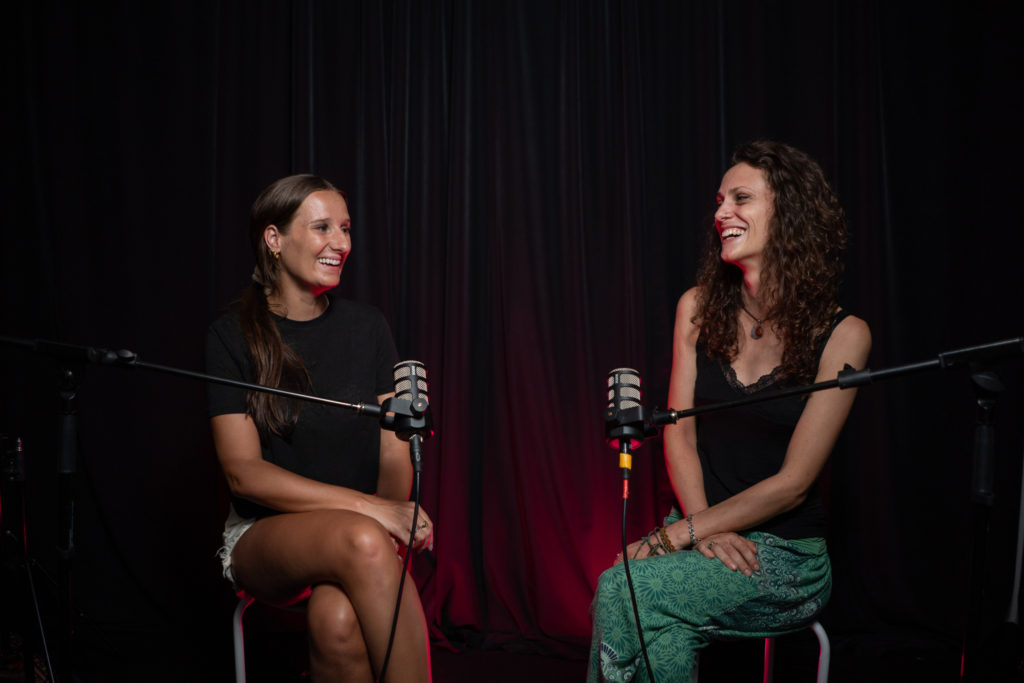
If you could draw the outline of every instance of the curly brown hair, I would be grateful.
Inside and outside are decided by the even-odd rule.
[[[761,297],[769,305],[763,314],[783,343],[782,365],[776,376],[780,383],[795,384],[813,381],[817,371],[819,347],[838,308],[838,292],[843,270],[842,258],[847,240],[846,220],[838,200],[819,165],[802,151],[776,141],[757,141],[739,147],[732,156],[732,165],[743,163],[761,170],[773,196],[773,213],[763,256],[764,266],[760,279]],[[720,260],[721,246],[717,231],[713,230],[708,235],[698,272],[698,284],[701,288],[694,324],[699,324],[711,355],[732,361],[738,352],[739,334],[737,315],[742,303],[743,278],[740,268]]]

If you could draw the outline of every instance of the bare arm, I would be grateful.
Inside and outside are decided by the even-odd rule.
[[[721,503],[695,514],[693,524],[696,535],[701,538],[708,538],[717,534],[744,530],[772,518],[797,506],[806,498],[831,452],[853,404],[856,390],[835,388],[814,393],[809,397],[789,443],[780,471]],[[859,369],[865,366],[871,343],[870,332],[864,321],[851,316],[842,321],[833,333],[823,352],[816,381],[834,379],[847,363]],[[679,548],[690,545],[688,529],[685,521],[675,525],[669,530],[670,538]]]
[[[708,508],[703,482],[702,468],[697,455],[695,417],[689,417],[665,428],[663,432],[663,439],[667,471],[677,499],[685,516]],[[677,305],[673,343],[673,360],[671,372],[668,405],[675,410],[686,410],[693,407],[694,386],[696,378],[696,342],[700,329],[690,321],[696,312],[697,288],[692,288],[682,295]]]
[[[410,448],[408,443],[398,438],[394,432],[382,429],[380,440],[380,461],[377,488],[378,496],[389,500],[402,501],[408,501],[413,481],[413,471],[410,456]],[[381,404],[387,399],[395,394],[391,393],[378,396],[378,403]]]
[[[248,415],[236,413],[214,416],[211,423],[215,447],[230,490],[234,495],[282,512],[298,512],[328,509],[350,510],[364,514],[376,520],[399,540],[407,541],[412,522],[412,503],[400,502],[362,493],[356,490],[324,483],[299,475],[263,459],[256,425]]]

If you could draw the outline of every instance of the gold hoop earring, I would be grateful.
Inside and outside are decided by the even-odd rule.
[[[273,256],[275,260],[279,260],[280,256],[280,251],[272,251]]]

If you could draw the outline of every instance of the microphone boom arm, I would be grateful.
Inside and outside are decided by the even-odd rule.
[[[141,361],[135,353],[124,349],[115,351],[103,348],[79,346],[46,340],[26,340],[0,335],[0,342],[23,347],[29,350],[72,362],[125,367],[136,367],[250,390],[263,392],[294,399],[335,406],[354,411],[358,414],[381,418],[382,425],[386,428],[382,406],[370,403],[353,403],[272,387]],[[398,413],[402,408],[397,406],[390,409]]]
[[[848,365],[833,379],[807,385],[791,387],[769,395],[758,395],[679,411],[671,409],[644,409],[646,421],[652,426],[674,424],[681,419],[705,413],[809,393],[832,388],[845,389],[870,384],[877,380],[884,380],[933,369],[946,369],[983,361],[990,361],[1024,355],[1024,336],[986,344],[961,348],[939,354],[937,359],[907,364],[875,371],[869,369],[857,370]]]

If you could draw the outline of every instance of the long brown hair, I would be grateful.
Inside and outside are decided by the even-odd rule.
[[[345,195],[325,179],[309,174],[298,174],[279,179],[264,189],[254,202],[250,212],[249,235],[256,265],[252,277],[253,283],[244,290],[240,299],[239,314],[240,325],[253,363],[254,381],[262,385],[299,391],[309,389],[309,374],[300,357],[284,343],[269,311],[268,298],[279,292],[280,264],[264,242],[264,231],[272,224],[284,235],[290,230],[293,218],[306,197],[316,191],[333,191]],[[287,401],[266,392],[249,391],[246,400],[248,413],[253,419],[264,443],[273,433],[285,437],[295,425],[299,407],[297,402]]]
[[[819,346],[838,308],[838,292],[843,270],[842,258],[847,240],[847,229],[842,209],[820,166],[803,152],[785,144],[772,141],[758,141],[739,147],[732,157],[732,165],[744,163],[761,170],[774,195],[773,212],[764,253],[764,265],[760,286],[769,308],[764,315],[783,342],[782,366],[777,376],[780,382],[799,383],[812,381],[817,371]],[[708,236],[698,273],[698,283],[701,287],[695,323],[700,325],[711,354],[732,361],[738,352],[738,330],[737,314],[740,309],[743,283],[741,269],[720,259],[721,247],[717,232],[713,230]]]

